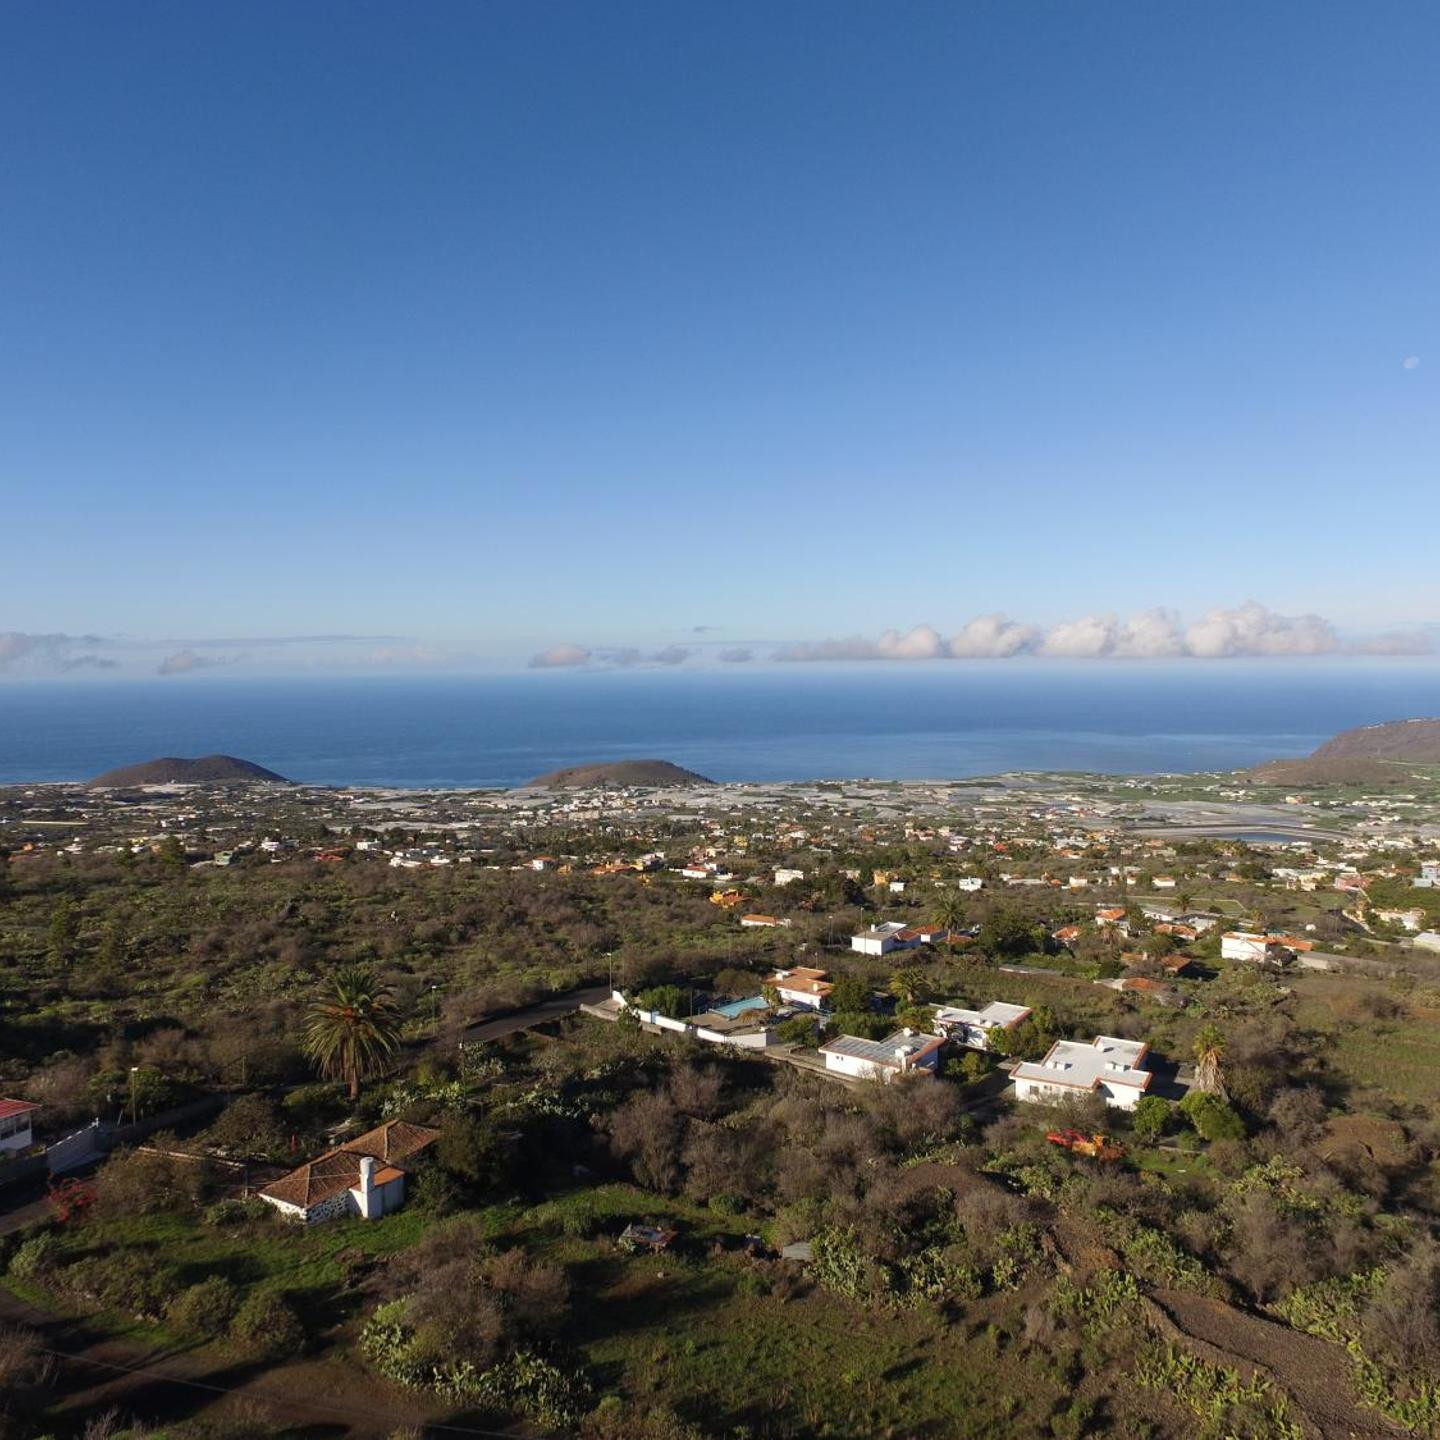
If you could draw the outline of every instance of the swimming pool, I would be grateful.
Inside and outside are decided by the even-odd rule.
[[[767,1009],[767,1003],[763,996],[756,996],[733,1001],[711,1007],[712,1012],[728,1018],[735,1018],[749,1011]]]

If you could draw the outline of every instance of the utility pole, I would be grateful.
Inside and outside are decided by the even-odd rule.
[[[137,1101],[137,1082],[138,1066],[132,1065],[129,1069],[129,1080],[131,1121],[133,1125],[138,1120]]]

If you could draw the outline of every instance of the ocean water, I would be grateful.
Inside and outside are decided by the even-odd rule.
[[[196,676],[136,681],[0,682],[0,783],[87,778],[115,766],[168,754],[230,753],[309,783],[407,786],[509,786],[563,765],[621,758],[662,758],[721,780],[964,777],[1031,768],[1134,772],[1229,768],[1306,752],[1342,728],[1411,716],[1440,715],[1440,666],[1432,662],[1355,662],[1062,664],[1033,661],[768,668],[751,671],[643,671],[434,678],[250,679]]]

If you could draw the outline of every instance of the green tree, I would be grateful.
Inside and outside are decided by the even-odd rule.
[[[1146,1095],[1139,1100],[1132,1113],[1132,1127],[1135,1134],[1143,1140],[1154,1141],[1164,1133],[1170,1122],[1172,1105],[1159,1095]]]
[[[860,977],[853,975],[840,975],[834,980],[829,998],[828,1008],[835,1013],[863,1012],[869,1009],[870,1001],[870,988]]]
[[[365,966],[347,966],[335,974],[329,998],[318,1001],[310,1008],[303,1045],[304,1051],[324,1077],[346,1081],[351,1101],[358,1099],[361,1080],[377,1072],[399,1044],[398,1017],[390,987],[377,980]]]
[[[679,1019],[685,999],[679,986],[670,984],[653,987],[638,993],[633,1002],[641,1011],[656,1012],[669,1018]]]
[[[919,966],[906,966],[896,971],[891,977],[889,983],[889,992],[906,1006],[914,1006],[924,998],[928,990],[928,981],[924,971]]]
[[[984,921],[978,938],[980,947],[986,953],[1001,959],[1011,959],[1045,950],[1048,937],[1043,926],[1036,924],[1019,911],[999,907]]]
[[[1193,1089],[1180,1101],[1179,1107],[1201,1138],[1209,1141],[1244,1138],[1245,1126],[1240,1117],[1225,1100],[1215,1093]]]
[[[60,897],[52,909],[48,931],[48,946],[51,963],[57,968],[63,968],[70,962],[79,934],[79,918],[74,905],[68,896]]]

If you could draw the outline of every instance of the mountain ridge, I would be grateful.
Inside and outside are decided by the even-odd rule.
[[[1440,766],[1440,718],[1416,717],[1343,730],[1305,757],[1267,762],[1245,772],[1252,782],[1266,784],[1353,784],[1382,785],[1407,783],[1413,776],[1408,766]]]

